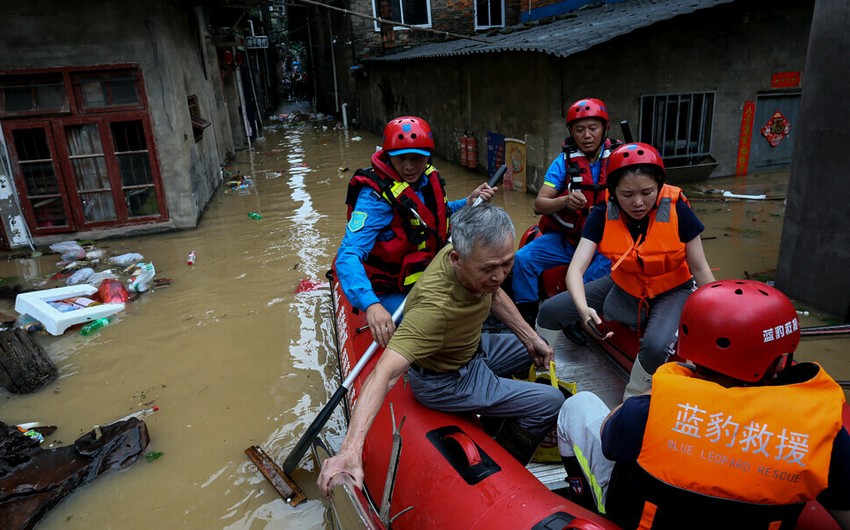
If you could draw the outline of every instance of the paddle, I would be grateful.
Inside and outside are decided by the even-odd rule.
[[[507,166],[503,164],[495,171],[493,175],[487,183],[489,187],[496,187],[502,179],[507,171]],[[473,206],[479,206],[483,201],[481,195],[474,200]]]
[[[357,377],[375,353],[379,346],[377,342],[373,341],[367,350],[342,383],[308,428],[284,462],[283,467],[284,472],[289,473],[295,470],[298,464],[309,448],[312,441],[320,432]],[[399,324],[406,300],[406,297],[392,315],[393,323]]]
[[[633,143],[634,141],[633,137],[628,120],[624,120],[620,122],[620,127],[622,132],[623,138],[625,143]]]
[[[801,337],[823,337],[836,335],[849,334],[850,332],[850,324],[840,324],[836,325],[826,326],[804,327],[800,329]]]

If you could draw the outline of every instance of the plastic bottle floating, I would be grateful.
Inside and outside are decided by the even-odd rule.
[[[96,320],[90,322],[84,326],[80,332],[80,335],[87,336],[104,327],[109,325],[109,320],[107,317],[103,317]]]
[[[187,259],[187,265],[192,266],[194,266],[196,262],[196,252],[193,250],[188,254]]]
[[[248,215],[251,219],[258,220],[263,219],[262,215],[256,212],[249,212]]]
[[[128,289],[129,291],[133,291],[140,293],[147,291],[156,272],[153,263],[138,263],[140,270],[138,274],[130,283]]]

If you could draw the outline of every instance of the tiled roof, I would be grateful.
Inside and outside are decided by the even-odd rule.
[[[383,56],[369,58],[368,61],[396,61],[489,53],[516,52],[537,52],[563,58],[608,41],[615,37],[674,17],[723,4],[730,3],[735,0],[627,0],[622,2],[585,7],[574,12],[559,16],[550,22],[541,21],[531,26],[522,25],[506,28],[493,36],[477,35],[475,40],[463,39],[419,45]]]

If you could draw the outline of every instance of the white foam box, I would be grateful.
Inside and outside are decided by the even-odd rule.
[[[65,287],[36,291],[20,294],[16,296],[15,310],[21,314],[27,314],[41,322],[49,333],[55,336],[62,335],[68,327],[106,317],[117,313],[125,308],[124,303],[115,303],[101,304],[62,313],[48,303],[75,297],[92,295],[97,292],[97,288],[88,284],[80,284]]]

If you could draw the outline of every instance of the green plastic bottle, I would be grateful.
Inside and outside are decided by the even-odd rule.
[[[249,212],[248,215],[251,219],[258,220],[263,219],[262,215],[256,212]]]
[[[80,333],[82,335],[87,336],[104,327],[109,324],[109,320],[107,317],[103,317],[88,323],[83,327]]]

